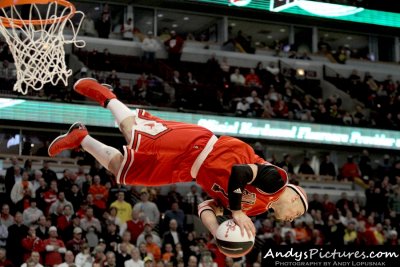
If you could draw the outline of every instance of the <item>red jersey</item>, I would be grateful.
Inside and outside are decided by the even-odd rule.
[[[255,154],[253,149],[247,144],[235,138],[226,136],[222,136],[217,141],[212,151],[203,163],[199,171],[196,181],[209,195],[213,199],[219,204],[225,207],[229,207],[228,192],[228,184],[232,166],[236,164],[250,164],[254,163],[265,164],[270,164]],[[279,198],[285,186],[273,194],[269,194],[265,193],[251,185],[247,185],[243,191],[242,200],[242,211],[249,216],[253,216],[264,213],[270,208],[270,204]],[[282,169],[275,166],[287,185],[288,182],[287,173]]]
[[[117,177],[117,182],[125,184],[151,186],[156,186],[182,182],[196,181],[211,197],[224,207],[228,207],[228,183],[232,166],[236,164],[270,164],[255,154],[253,149],[245,143],[235,138],[223,136],[218,139],[206,128],[196,125],[171,121],[165,121],[149,114],[143,110],[138,110],[138,114],[135,119],[136,125],[133,125],[131,143],[124,147],[124,159]],[[254,216],[266,212],[272,202],[278,199],[284,187],[273,194],[264,193],[252,185],[247,185],[243,193],[242,202],[242,209],[248,216]],[[286,183],[288,182],[287,175],[283,169],[275,166]]]

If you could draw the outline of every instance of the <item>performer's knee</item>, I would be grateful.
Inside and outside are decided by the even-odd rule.
[[[118,153],[120,154],[116,154],[111,160],[109,164],[108,169],[110,171],[114,174],[115,178],[117,176],[122,163],[124,158],[122,154]]]

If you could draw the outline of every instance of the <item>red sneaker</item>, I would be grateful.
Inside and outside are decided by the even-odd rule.
[[[70,128],[67,133],[56,138],[50,145],[48,149],[48,152],[49,156],[53,157],[57,155],[63,151],[69,149],[74,149],[79,148],[82,141],[88,134],[88,132],[86,128],[83,124],[79,122],[75,122]]]
[[[96,79],[90,78],[82,78],[77,81],[74,85],[74,90],[80,94],[98,102],[101,106],[106,107],[109,101],[112,99],[116,98],[116,95],[107,87],[98,83]]]

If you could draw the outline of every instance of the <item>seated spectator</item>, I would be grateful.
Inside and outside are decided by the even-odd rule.
[[[287,118],[288,116],[288,112],[289,112],[287,104],[283,101],[282,96],[281,94],[278,94],[278,98],[273,107],[273,111],[277,118]]]
[[[72,224],[72,216],[73,218],[72,208],[70,205],[66,205],[64,206],[63,207],[63,211],[61,215],[57,218],[57,228],[58,228],[60,232],[60,236],[65,237],[64,233],[68,227]]]
[[[298,173],[301,174],[307,174],[314,175],[315,173],[313,169],[310,164],[310,158],[306,157],[305,157],[303,162],[300,166]]]
[[[181,243],[181,245],[185,241],[181,232],[179,231],[178,230],[178,225],[176,220],[175,219],[171,219],[169,223],[169,230],[164,233],[163,236],[162,241],[163,239],[163,249],[167,243],[171,244],[175,246],[176,244]]]
[[[30,226],[28,231],[28,235],[23,239],[22,238],[21,244],[24,250],[24,253],[23,258],[24,262],[28,261],[31,257],[33,252],[37,252],[38,253],[42,252],[43,248],[43,244],[42,240],[38,237],[36,235],[36,230],[34,226]]]
[[[145,237],[145,242],[147,251],[153,255],[155,261],[159,261],[161,258],[161,250],[160,246],[153,242],[153,238],[152,234],[146,234]]]
[[[25,225],[23,223],[23,218],[21,213],[20,212],[16,212],[14,218],[15,223],[12,225],[8,227],[8,237],[6,241],[6,247],[8,251],[23,251],[22,245],[21,243],[23,239],[27,236],[29,228]],[[8,257],[13,263],[17,265],[21,265],[22,263],[22,256],[17,253],[9,253]]]
[[[137,239],[136,246],[139,246],[140,244],[145,242],[145,236],[146,234],[150,234],[153,236],[153,240],[160,248],[162,244],[161,241],[161,240],[157,232],[153,231],[153,228],[151,224],[147,223],[144,226],[144,230],[139,236]]]
[[[49,238],[43,241],[43,245],[45,249],[45,253],[44,260],[45,265],[50,266],[57,265],[62,263],[62,255],[65,254],[66,250],[65,246],[63,241],[57,238],[58,234],[57,233],[57,229],[54,225],[49,228]]]
[[[176,202],[171,204],[171,209],[166,211],[164,217],[164,225],[169,225],[169,223],[173,218],[178,224],[178,228],[182,230],[183,230],[185,215],[183,211],[179,208],[179,204]]]
[[[61,191],[59,193],[58,191],[58,196],[57,200],[53,203],[52,204],[49,209],[49,215],[55,214],[58,216],[63,214],[58,214],[59,207],[61,206],[62,208],[68,205],[71,209],[71,214],[75,213],[74,212],[72,203],[65,199],[65,193]]]
[[[354,162],[352,154],[347,157],[347,162],[342,166],[341,171],[341,175],[342,179],[344,179],[352,181],[357,177],[361,177],[361,174],[357,164]]]
[[[130,256],[132,252],[135,248],[134,246],[130,248],[129,253],[128,251],[128,247],[126,243],[121,243],[119,246],[119,251],[116,252],[116,265],[119,266],[124,266],[124,263],[132,258]]]
[[[233,85],[240,86],[244,86],[245,84],[245,77],[240,73],[240,69],[238,68],[236,68],[234,73],[232,73],[230,77],[230,81]]]
[[[106,187],[100,183],[101,179],[99,175],[95,175],[93,178],[93,183],[89,188],[89,189],[88,193],[93,195],[94,198],[93,203],[99,210],[103,211],[106,209],[106,205],[108,198],[108,191]]]
[[[21,181],[15,183],[13,187],[12,188],[10,197],[13,202],[16,206],[16,209],[21,212],[25,209],[29,207],[29,199],[36,196],[33,194],[35,194],[33,186],[29,180],[29,172],[25,171],[22,173],[22,177]]]
[[[151,256],[147,256],[149,257],[145,257],[143,260],[144,264],[144,267],[152,267],[153,265],[153,258]]]
[[[131,237],[130,232],[126,231],[125,231],[122,236],[121,242],[118,245],[117,243],[117,248],[116,252],[121,253],[119,252],[127,250],[126,251],[127,254],[130,254],[132,250],[135,246],[131,243]],[[124,246],[123,250],[122,248],[121,250],[121,246]]]
[[[198,267],[218,267],[218,265],[214,260],[211,255],[207,254],[202,256],[199,264]]]
[[[45,267],[41,264],[40,263],[40,256],[39,252],[32,252],[32,253],[29,258],[25,261],[25,263],[20,266],[22,267]],[[8,266],[6,265],[1,265],[4,266]]]
[[[146,188],[144,188],[140,193],[140,201],[134,205],[133,210],[141,212],[147,217],[149,223],[155,225],[159,224],[160,217],[160,213],[156,204],[153,202],[149,200],[149,194]],[[131,215],[130,215],[128,220],[130,219]],[[126,219],[125,222],[127,221]]]
[[[70,267],[74,265],[75,265],[75,257],[72,251],[66,251],[64,258],[64,262],[56,266],[59,267]]]
[[[92,267],[92,264],[94,260],[90,252],[90,248],[87,243],[84,243],[81,248],[81,251],[76,255],[75,259],[75,263],[77,266],[78,267]]]
[[[81,228],[77,227],[76,227],[73,232],[73,239],[68,241],[66,244],[66,248],[70,251],[72,251],[74,255],[76,255],[82,251],[82,247],[86,244],[86,240],[83,238],[82,237],[83,232]]]
[[[245,85],[249,87],[261,88],[261,82],[259,76],[256,74],[254,68],[250,69],[250,73],[247,74],[245,78]]]
[[[47,191],[43,193],[43,197],[46,204],[45,208],[46,209],[42,211],[46,214],[50,214],[49,210],[51,205],[57,201],[58,197],[58,187],[57,182],[56,180],[52,180],[50,183],[50,185]]]
[[[355,228],[355,224],[352,220],[347,226],[345,230],[345,233],[343,237],[345,246],[346,245],[354,245],[356,242],[357,236],[357,232]]]
[[[5,226],[8,227],[14,223],[14,218],[10,213],[10,209],[8,204],[3,204],[0,216],[0,224]]]
[[[189,257],[187,264],[188,267],[198,267],[198,262],[197,257],[192,255],[192,256]]]
[[[173,259],[175,256],[174,251],[173,253],[173,248],[172,244],[168,243],[166,244],[165,245],[165,251],[162,255],[161,259],[164,264],[170,263]]]
[[[29,226],[36,223],[39,218],[43,215],[43,212],[39,209],[37,207],[37,203],[35,198],[31,198],[29,199],[30,205],[28,208],[23,211],[23,220],[25,225]]]
[[[309,203],[309,211],[313,211],[311,210],[323,212],[324,210],[324,206],[320,200],[320,198],[319,194],[316,193],[312,195],[312,199]]]
[[[121,191],[122,192],[118,192],[118,196],[117,200],[113,202],[110,206],[111,207],[109,208],[114,207],[117,209],[117,217],[120,219],[121,223],[125,223],[126,221],[130,220],[132,212],[132,208],[131,204],[125,201],[125,193]]]
[[[110,251],[106,253],[106,259],[103,265],[105,267],[105,266],[110,267],[114,267],[118,266],[116,260],[116,256],[114,252]]]
[[[117,245],[122,241],[121,236],[124,236],[122,231],[120,236],[118,232],[118,229],[115,223],[113,222],[109,222],[107,225],[107,231],[104,237],[106,243],[107,249],[107,250],[116,251],[117,251]]]
[[[263,104],[262,100],[258,97],[258,94],[256,90],[252,90],[250,96],[246,97],[246,100],[250,107],[250,111],[253,117],[260,117],[263,111]]]
[[[93,266],[103,266],[104,262],[106,261],[106,257],[104,253],[104,248],[100,246],[96,246],[93,251],[93,256],[94,260],[93,262]]]
[[[386,241],[386,235],[381,223],[378,223],[373,230],[373,233],[377,242],[378,245],[383,245]]]
[[[267,94],[265,94],[264,97],[263,108],[263,112],[261,117],[264,118],[272,118],[276,116],[273,110],[273,108]]]
[[[308,243],[311,239],[311,237],[303,223],[299,221],[296,221],[294,230],[295,232],[295,237],[296,243],[302,243],[300,244]]]
[[[135,247],[135,248],[132,249],[131,254],[131,259],[130,259],[126,261],[125,260],[124,267],[140,267],[144,265],[144,263],[141,259],[140,256],[139,249]]]
[[[247,117],[247,116],[251,115],[250,105],[245,97],[244,97],[239,101],[238,102],[236,106],[235,112],[235,116],[243,117]]]
[[[336,177],[336,169],[335,165],[331,162],[329,154],[325,154],[320,164],[319,173],[321,175],[328,175],[334,177]]]
[[[367,123],[367,118],[364,110],[362,106],[360,105],[356,105],[356,108],[354,112],[353,113],[353,121],[355,125],[366,126],[368,122]]]
[[[81,227],[83,231],[87,232],[90,226],[91,227],[95,227],[93,228],[97,231],[95,232],[101,233],[101,225],[98,219],[94,217],[93,209],[92,207],[88,207],[86,210],[86,212],[84,218],[81,219],[80,223],[80,227]]]
[[[346,212],[347,210],[354,211],[354,202],[350,199],[349,199],[347,194],[346,192],[342,192],[340,199],[336,202],[336,207],[340,212],[342,214],[346,214]]]

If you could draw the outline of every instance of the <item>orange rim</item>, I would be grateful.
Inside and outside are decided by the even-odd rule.
[[[70,13],[66,15],[57,18],[49,19],[24,20],[20,19],[8,18],[0,16],[0,20],[4,27],[13,27],[13,25],[22,26],[27,24],[40,25],[45,25],[52,24],[56,22],[61,21],[68,19],[74,15],[76,11],[75,6],[71,3],[65,0],[2,0],[0,3],[0,8],[5,8],[13,6],[29,4],[43,4],[43,5],[55,2],[60,5],[70,9]]]

